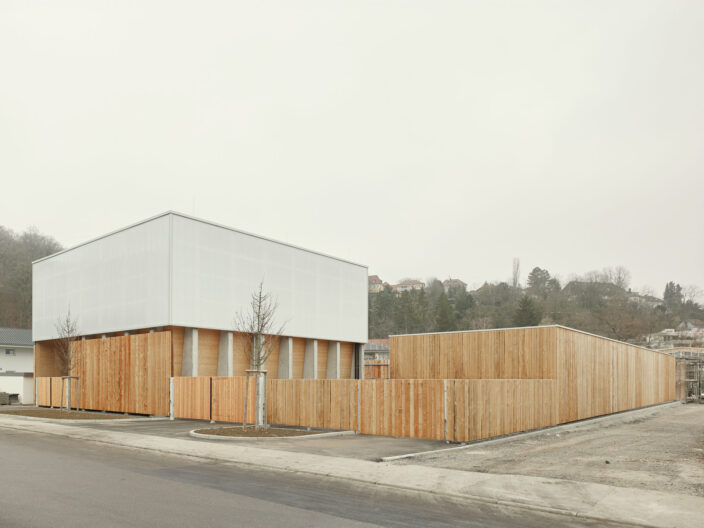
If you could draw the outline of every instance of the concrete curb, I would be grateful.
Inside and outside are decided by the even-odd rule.
[[[15,415],[0,413],[0,417],[3,417],[7,416],[16,419],[41,422],[63,424],[94,424],[98,423],[102,424],[115,423],[131,423],[139,422],[164,421],[170,419],[167,417],[154,417],[132,418],[116,418],[94,419],[56,419],[50,418]]]
[[[213,435],[202,433],[197,433],[196,430],[191,430],[189,435],[195,438],[208,440],[250,443],[256,443],[269,441],[290,440],[297,440],[314,439],[324,437],[330,437],[356,434],[355,431],[337,431],[295,436],[267,437],[234,437],[218,435]]]
[[[622,419],[624,415],[630,415],[635,418],[641,415],[647,415],[659,409],[683,405],[682,401],[672,401],[639,408],[585,419],[523,432],[514,433],[491,438],[462,443],[448,448],[383,457],[379,460],[383,462],[391,462],[399,460],[444,454],[448,452],[464,450],[469,450],[476,447],[480,448],[492,445],[500,444],[553,432],[558,433],[562,431],[573,431],[599,423],[608,423]]]
[[[186,456],[278,471],[284,471],[382,486],[396,490],[426,493],[458,501],[470,501],[519,508],[624,524],[662,528],[692,528],[701,526],[701,513],[704,509],[704,498],[660,492],[549,478],[470,472],[413,465],[399,465],[297,452],[289,452],[248,445],[161,437],[118,431],[108,431],[53,423],[31,422],[1,417],[0,426],[24,431],[62,436],[116,446],[148,450],[170,455]]]

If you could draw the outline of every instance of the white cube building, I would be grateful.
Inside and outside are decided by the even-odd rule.
[[[285,328],[278,355],[268,358],[267,369],[272,378],[352,378],[361,376],[361,345],[367,342],[367,267],[174,212],[168,212],[42,259],[33,263],[33,338],[37,345],[36,376],[58,375],[51,361],[42,355],[42,345],[56,338],[56,321],[69,310],[77,321],[81,335],[88,337],[121,335],[159,330],[172,331],[172,376],[243,375],[247,365],[232,336],[235,314],[248,308],[251,296],[261,282],[278,304],[276,318]]]

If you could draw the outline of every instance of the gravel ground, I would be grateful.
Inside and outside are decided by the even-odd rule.
[[[525,435],[494,443],[478,443],[464,449],[398,461],[397,464],[416,464],[478,472],[527,475],[593,482],[625,487],[639,488],[700,496],[704,496],[704,404],[689,404],[654,408],[638,412],[615,415],[602,420],[588,421],[532,435]]]
[[[257,430],[253,427],[249,427],[243,430],[242,427],[218,427],[212,428],[199,429],[195,431],[196,433],[222,436],[262,438],[263,437],[286,437],[303,436],[313,434],[319,434],[321,431],[308,431],[292,429],[274,428],[269,428]]]
[[[33,409],[9,410],[0,410],[0,414],[7,414],[33,417],[59,419],[83,420],[97,420],[95,419],[107,420],[131,418],[128,416],[117,414],[84,412],[82,411],[66,411],[55,409],[31,408]]]

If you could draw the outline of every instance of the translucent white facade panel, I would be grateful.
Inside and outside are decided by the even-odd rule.
[[[367,268],[337,259],[178,215],[173,215],[172,296],[172,320],[174,325],[205,328],[232,329],[235,314],[248,307],[251,295],[262,280],[266,291],[271,293],[278,303],[277,320],[285,325],[285,335],[356,342],[367,342]]]
[[[248,307],[251,295],[261,281],[278,302],[277,320],[285,325],[285,335],[363,343],[367,341],[367,268],[362,266],[174,213],[167,213],[33,263],[33,340],[38,341],[56,338],[55,322],[69,307],[77,320],[82,335],[116,332],[169,325],[232,330],[235,314]]]
[[[55,322],[69,308],[77,320],[81,335],[85,335],[166,325],[169,320],[169,216],[165,215],[111,234],[34,263],[33,268],[33,341],[56,338]]]

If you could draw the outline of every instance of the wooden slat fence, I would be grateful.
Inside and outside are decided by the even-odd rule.
[[[343,430],[353,430],[357,428],[357,404],[358,380],[314,380],[310,379],[290,380],[267,380],[267,419],[270,423],[282,425],[299,426]]]
[[[40,377],[34,379],[37,386],[37,402],[36,402],[38,406],[50,406],[52,402],[51,399],[51,377]]]
[[[274,380],[267,380],[267,420],[269,424],[343,430],[355,430],[362,434],[433,439],[464,442],[544,427],[554,423],[556,406],[554,400],[555,380]],[[241,423],[244,391],[244,377],[198,377],[194,378],[174,378],[174,417],[179,418],[211,419],[221,422]],[[254,421],[255,380],[251,378],[248,411],[248,424]]]
[[[365,361],[364,368],[364,379],[389,379],[390,375],[389,360],[369,360]]]
[[[244,396],[246,379],[245,375],[240,377],[212,377],[212,420],[219,421],[241,423],[244,410]],[[250,377],[248,388],[248,397],[247,422],[251,424],[255,419],[255,385],[256,381],[254,377]]]
[[[211,419],[211,377],[177,377],[173,379],[174,387],[174,416],[180,418],[207,420]]]
[[[58,377],[38,377],[35,381],[37,385],[37,406],[48,406],[59,407],[65,406],[67,397],[68,381]],[[79,380],[71,379],[71,408],[78,408],[77,405],[80,405],[79,396]],[[62,398],[62,385],[63,387],[63,401]]]
[[[80,378],[80,407],[84,409],[141,414],[164,415],[169,414],[169,382],[171,374],[171,332],[165,331],[107,338],[85,340],[74,343],[75,358],[72,373]]]

